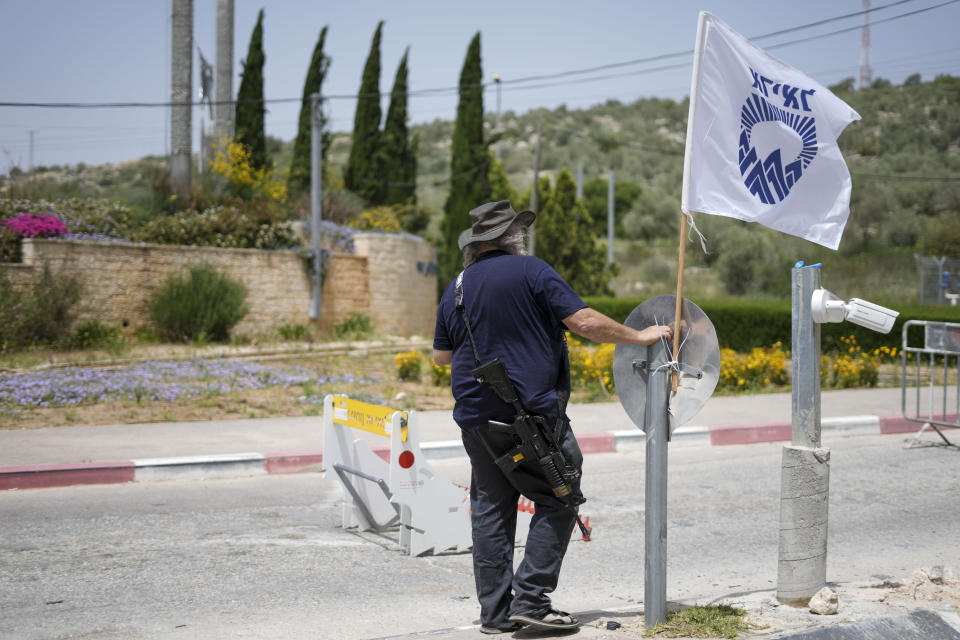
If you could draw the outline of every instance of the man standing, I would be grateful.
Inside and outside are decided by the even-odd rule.
[[[464,254],[465,270],[446,288],[438,307],[433,356],[438,365],[451,364],[455,419],[472,466],[470,495],[471,499],[474,574],[481,611],[481,632],[491,634],[512,632],[526,625],[543,629],[574,629],[580,624],[576,617],[553,608],[549,595],[557,586],[561,565],[577,518],[574,506],[583,502],[578,480],[572,481],[569,504],[555,496],[544,479],[542,489],[522,490],[535,505],[522,561],[514,572],[513,561],[519,491],[494,460],[510,446],[512,437],[489,429],[489,420],[512,424],[516,411],[487,385],[479,383],[470,372],[481,363],[500,358],[526,412],[543,418],[555,443],[578,479],[583,458],[564,412],[570,389],[564,327],[594,342],[649,344],[672,337],[671,327],[653,326],[638,332],[588,307],[551,266],[536,257],[523,255],[525,230],[535,219],[534,211],[515,212],[508,201],[484,204],[471,211],[472,226],[461,234],[457,243]]]

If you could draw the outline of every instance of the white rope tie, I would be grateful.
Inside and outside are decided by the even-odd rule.
[[[693,233],[696,233],[699,238],[702,249],[705,254],[709,254],[706,244],[706,239],[702,232],[698,228],[695,223],[693,214],[690,212],[682,212],[687,219],[689,227],[688,234],[688,240]]]

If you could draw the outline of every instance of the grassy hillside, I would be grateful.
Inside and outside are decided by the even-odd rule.
[[[789,267],[798,259],[824,262],[824,284],[842,295],[866,295],[888,301],[913,295],[919,274],[912,254],[960,255],[960,79],[944,75],[927,83],[914,76],[898,87],[879,79],[872,88],[854,91],[850,80],[832,88],[863,117],[848,127],[839,140],[853,178],[851,215],[838,253],[761,227],[719,217],[698,216],[698,225],[706,237],[709,254],[701,253],[698,242],[688,244],[687,292],[692,296],[711,297],[722,295],[783,298],[789,294]],[[518,193],[530,192],[538,126],[542,127],[541,175],[554,176],[564,166],[574,173],[581,163],[597,209],[605,210],[605,183],[608,170],[614,169],[617,182],[636,184],[617,211],[618,233],[616,255],[622,270],[614,285],[619,295],[646,295],[673,290],[687,102],[643,98],[628,105],[614,100],[586,109],[539,109],[519,115],[509,110],[501,115],[499,131],[493,131],[494,114],[486,118],[491,149],[498,144],[505,171]],[[1,187],[9,194],[24,197],[94,196],[120,199],[147,218],[161,210],[164,161],[158,157],[112,166],[40,170],[27,181],[23,175]],[[447,189],[453,121],[440,120],[410,127],[419,140],[418,200],[432,218],[426,234],[436,230]],[[349,134],[334,134],[328,158],[333,178],[339,176],[350,148]],[[289,164],[292,142],[270,139],[270,150],[279,168]]]

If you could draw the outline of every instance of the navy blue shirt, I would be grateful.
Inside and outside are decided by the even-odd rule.
[[[524,408],[553,422],[558,415],[557,388],[563,352],[563,319],[587,306],[562,277],[544,261],[536,257],[511,255],[501,251],[490,251],[480,255],[477,261],[465,270],[463,279],[464,303],[482,364],[498,356],[502,360]],[[455,307],[455,279],[447,287],[439,303],[433,349],[452,351],[452,391],[456,402],[453,417],[462,428],[483,428],[490,419],[511,422],[515,412],[511,406],[500,400],[488,386],[478,384],[469,372],[477,366],[462,316]]]

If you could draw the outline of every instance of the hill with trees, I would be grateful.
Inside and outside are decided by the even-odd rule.
[[[686,286],[691,296],[788,297],[790,268],[797,260],[824,261],[824,284],[840,295],[860,295],[882,300],[912,299],[919,275],[913,254],[960,256],[960,78],[941,76],[926,82],[916,74],[897,87],[880,78],[869,88],[855,91],[852,78],[830,88],[862,115],[838,139],[853,178],[851,214],[838,252],[764,228],[721,217],[696,216],[710,253],[704,254],[695,241],[689,244]],[[575,205],[586,210],[597,242],[605,241],[607,173],[612,169],[616,177],[616,256],[621,268],[613,283],[617,295],[648,295],[672,291],[674,284],[687,103],[647,97],[628,104],[613,100],[587,109],[538,109],[522,114],[502,112],[498,131],[493,113],[483,115],[483,144],[499,143],[502,162],[489,164],[488,182],[495,198],[510,197],[518,208],[529,202],[538,124],[542,129],[541,177],[556,185],[564,168],[575,177],[577,165],[584,165],[584,199]],[[145,220],[166,214],[162,159],[154,158],[116,166],[52,168],[39,167],[28,176],[17,171],[0,186],[7,196],[39,198],[94,197],[118,199],[133,207],[134,217]],[[441,243],[444,205],[449,197],[454,121],[440,120],[408,127],[407,135],[416,140],[416,201],[408,207],[395,207],[390,223]],[[325,174],[325,215],[340,224],[363,218],[368,229],[383,224],[384,216],[364,216],[365,202],[344,188],[344,172],[352,146],[350,134],[332,132]],[[267,138],[269,160],[279,173],[291,165],[293,142]],[[303,205],[289,204],[290,218],[306,217]],[[540,200],[541,212],[551,203]]]

